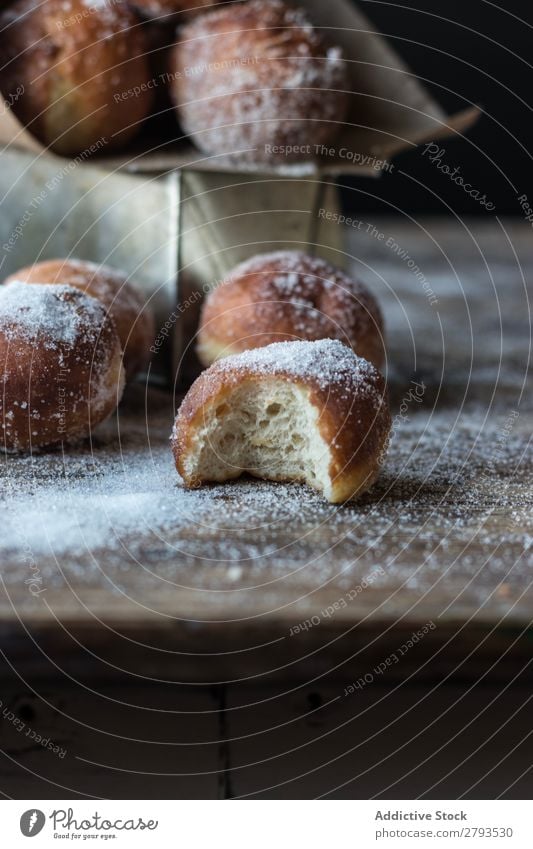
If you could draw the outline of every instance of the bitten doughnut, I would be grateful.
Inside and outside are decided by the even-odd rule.
[[[33,0],[15,0],[0,14],[0,88],[5,99],[22,88],[22,95],[10,97],[14,114],[44,145],[65,156],[108,150],[122,146],[138,132],[151,107],[152,95],[146,36],[139,17],[121,0],[100,0],[91,4],[85,0],[47,0],[37,3]]]
[[[7,278],[4,284],[9,284],[16,280],[34,284],[67,284],[83,291],[100,301],[107,309],[115,324],[123,350],[124,364],[127,377],[131,377],[147,366],[150,358],[150,349],[155,335],[154,320],[150,307],[145,304],[141,294],[124,273],[102,265],[74,259],[63,259],[40,262],[24,268]]]
[[[93,428],[113,412],[121,397],[124,383],[120,342],[114,326],[105,309],[97,300],[72,287],[64,285],[30,286],[21,282],[0,288],[0,425],[1,431],[0,444],[6,451],[23,451],[52,446],[90,435]]]
[[[313,340],[335,338],[352,347],[356,353],[381,368],[384,357],[383,319],[378,304],[366,286],[324,260],[298,251],[280,251],[258,255],[240,264],[205,299],[202,309],[198,336],[197,353],[202,365],[208,365],[221,357],[280,341]]]
[[[328,501],[336,503],[354,498],[369,488],[377,476],[390,431],[390,417],[384,380],[375,367],[337,340],[322,340],[314,342],[287,342],[274,344],[220,360],[200,375],[185,397],[178,412],[171,440],[177,469],[187,487],[197,487],[208,481],[221,482],[237,478],[244,473],[269,480],[305,482],[323,494]]]
[[[180,124],[200,149],[208,154],[233,154],[258,162],[269,162],[311,159],[316,153],[314,146],[328,143],[334,138],[346,115],[348,82],[340,48],[327,45],[319,32],[314,29],[304,11],[286,6],[281,0],[252,0],[246,3],[225,6],[197,17],[179,30],[171,61],[172,91]]]
[[[160,20],[163,22],[167,22],[179,15],[191,15],[201,10],[203,10],[216,4],[219,0],[129,0],[130,5],[144,17],[153,20]]]

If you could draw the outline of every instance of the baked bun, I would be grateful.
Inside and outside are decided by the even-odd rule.
[[[120,343],[114,326],[100,302],[74,288],[64,285],[37,287],[20,282],[0,288],[0,375],[2,383],[0,398],[1,446],[8,451],[24,451],[51,446],[89,435],[94,427],[112,413],[121,398],[124,383]]]
[[[324,260],[298,251],[280,251],[256,256],[240,264],[206,298],[202,308],[197,348],[198,357],[203,365],[209,365],[221,357],[280,341],[313,340],[335,338],[352,347],[358,355],[381,367],[384,357],[383,320],[377,301],[364,285]]]
[[[281,0],[252,0],[246,3],[227,6],[199,16],[181,28],[171,58],[172,92],[181,125],[200,149],[209,154],[233,154],[258,162],[270,162],[310,159],[317,154],[313,146],[331,142],[344,120],[348,102],[348,82],[340,48],[327,46],[322,37],[312,26],[304,10],[287,7]]]
[[[384,380],[375,368],[337,340],[321,340],[316,342],[294,342],[278,343],[220,360],[200,375],[187,394],[178,412],[172,436],[172,446],[177,468],[187,487],[196,487],[207,481],[223,482],[247,474],[273,481],[297,481],[306,483],[321,492],[328,501],[336,503],[351,499],[365,491],[375,480],[388,440],[390,420]]]
[[[105,266],[79,260],[65,259],[40,262],[21,269],[4,282],[8,284],[15,280],[35,284],[67,284],[83,291],[100,301],[107,309],[116,327],[123,351],[124,365],[128,379],[147,367],[150,357],[150,347],[153,343],[155,332],[153,315],[141,294],[124,273]]]
[[[139,18],[122,0],[102,0],[92,3],[81,0],[15,0],[0,14],[0,88],[5,98],[23,87],[21,97],[13,97],[12,109],[17,117],[44,145],[65,156],[108,150],[122,146],[138,132],[151,107],[152,91],[147,85],[151,78],[144,31]],[[124,94],[138,86],[140,90],[136,97]]]
[[[131,6],[144,17],[153,20],[161,20],[161,22],[167,22],[179,15],[191,15],[215,5],[219,0],[128,0]]]

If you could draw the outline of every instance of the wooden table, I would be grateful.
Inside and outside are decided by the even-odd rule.
[[[532,404],[527,372],[531,343],[528,291],[533,273],[533,233],[527,223],[487,219],[465,222],[424,219],[420,224],[377,218],[350,232],[351,265],[377,292],[386,315],[393,435],[388,461],[375,488],[356,504],[333,507],[304,487],[242,482],[187,494],[178,483],[168,445],[175,401],[167,394],[138,386],[129,391],[116,419],[96,433],[91,443],[62,454],[4,459],[1,469],[3,488],[2,590],[0,600],[3,658],[0,788],[9,796],[227,797],[254,794],[284,797],[388,795],[392,798],[531,794],[530,700],[531,696],[531,458]],[[61,758],[34,740],[37,733],[63,747]],[[26,723],[22,732],[10,713]]]

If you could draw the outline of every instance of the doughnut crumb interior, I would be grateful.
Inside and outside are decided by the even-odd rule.
[[[200,376],[184,399],[177,416],[172,437],[172,444],[177,468],[187,487],[197,487],[206,482],[223,482],[246,474],[273,481],[292,481],[305,483],[322,493],[329,502],[336,503],[351,499],[368,489],[376,478],[388,441],[390,418],[384,380],[375,367],[337,340],[321,340],[314,342],[287,342],[277,343],[219,360]]]

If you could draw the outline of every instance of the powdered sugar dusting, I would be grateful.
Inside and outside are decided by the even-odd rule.
[[[337,387],[344,393],[368,393],[379,405],[381,398],[375,384],[379,374],[374,366],[366,360],[356,355],[353,350],[337,340],[324,339],[312,342],[303,341],[274,343],[265,347],[253,349],[220,360],[211,367],[219,374],[235,375],[237,380],[244,374],[251,373],[267,376],[279,376],[316,385],[323,389],[333,389]]]
[[[53,348],[59,343],[73,347],[80,337],[89,340],[96,339],[105,318],[105,310],[97,300],[74,289],[67,285],[32,286],[20,281],[14,281],[0,288],[0,332],[10,341],[20,340],[29,343],[38,341],[48,348]]]
[[[69,258],[70,259],[44,261],[21,269],[5,281],[10,284],[16,280],[24,282],[71,285],[97,298],[110,309],[116,303],[123,309],[127,309],[134,315],[142,309],[144,301],[140,292],[124,273],[108,266],[89,261]]]
[[[352,293],[360,294],[367,289],[354,277],[350,276],[321,257],[313,256],[297,250],[281,250],[268,253],[256,255],[244,261],[235,267],[231,274],[232,278],[263,272],[267,265],[269,275],[273,269],[277,272],[273,280],[274,284],[280,293],[289,296],[298,294],[304,284],[310,284],[319,279],[325,288],[332,289],[338,286],[342,286]]]
[[[297,251],[288,250],[256,255],[238,265],[219,286],[210,293],[203,308],[198,348],[202,362],[207,364],[220,356],[280,341],[336,339],[353,348],[356,353],[380,367],[383,361],[384,345],[383,321],[379,305],[367,287],[361,282],[323,259]]]
[[[1,447],[5,451],[28,451],[77,439],[88,434],[99,422],[113,411],[121,396],[124,382],[121,351],[118,337],[100,302],[74,287],[52,284],[40,286],[15,281],[0,287],[0,348],[2,355],[0,410]]]
[[[298,597],[306,610],[304,594],[329,586],[332,600],[356,585],[377,566],[381,568],[374,585],[358,601],[373,606],[376,590],[392,592],[403,586],[402,605],[434,587],[484,605],[490,588],[507,579],[508,595],[501,598],[502,610],[531,580],[531,493],[527,492],[528,471],[523,462],[527,423],[518,422],[495,460],[494,448],[506,411],[496,412],[487,422],[484,406],[465,408],[458,428],[455,410],[414,409],[408,430],[395,436],[381,477],[371,492],[357,502],[335,507],[307,487],[246,480],[187,492],[177,479],[167,441],[173,411],[153,394],[150,403],[150,439],[144,431],[141,394],[132,396],[122,412],[120,442],[113,424],[104,425],[104,434],[92,445],[63,454],[8,459],[0,467],[4,516],[0,549],[4,562],[3,580],[13,593],[22,586],[20,549],[37,559],[48,594],[72,581],[78,588],[103,586],[108,597],[125,592],[144,606],[153,592],[169,593],[185,586],[211,591],[210,602],[228,613],[228,591],[236,583],[240,593],[230,604],[247,616],[251,598],[268,608]],[[491,467],[491,487],[481,482]],[[29,595],[23,587],[20,603]],[[478,570],[485,561],[482,578]]]
[[[258,320],[266,312],[265,318],[273,329],[277,320],[282,327],[287,318],[285,303],[290,303],[291,308],[290,321],[295,335],[307,339],[317,339],[322,337],[337,338],[357,349],[358,341],[373,348],[374,337],[378,337],[375,346],[379,348],[379,338],[382,334],[382,317],[378,304],[366,286],[322,258],[297,251],[280,251],[251,257],[235,268],[229,279],[245,278],[249,275],[257,275],[258,284],[254,297]],[[273,302],[278,300],[277,308],[273,308]],[[232,313],[225,320],[232,321]]]
[[[21,123],[45,145],[55,152],[65,156],[83,155],[83,159],[105,146],[106,151],[121,146],[136,133],[149,111],[153,93],[146,88],[126,103],[114,100],[114,95],[130,86],[146,84],[150,74],[147,56],[148,46],[145,32],[137,15],[124,0],[15,0],[6,12],[0,12],[0,29],[5,33],[0,45],[3,93],[13,92],[21,85],[25,95],[12,103],[12,109]]]
[[[259,161],[312,159],[312,151],[297,149],[310,143],[319,145],[332,139],[340,127],[347,107],[347,78],[340,48],[327,46],[302,9],[292,9],[277,0],[252,0],[248,3],[228,6],[201,16],[180,30],[174,57],[176,76],[174,93],[182,125],[201,149],[218,154],[239,152],[239,158]],[[271,148],[280,145],[286,149],[276,152]]]

